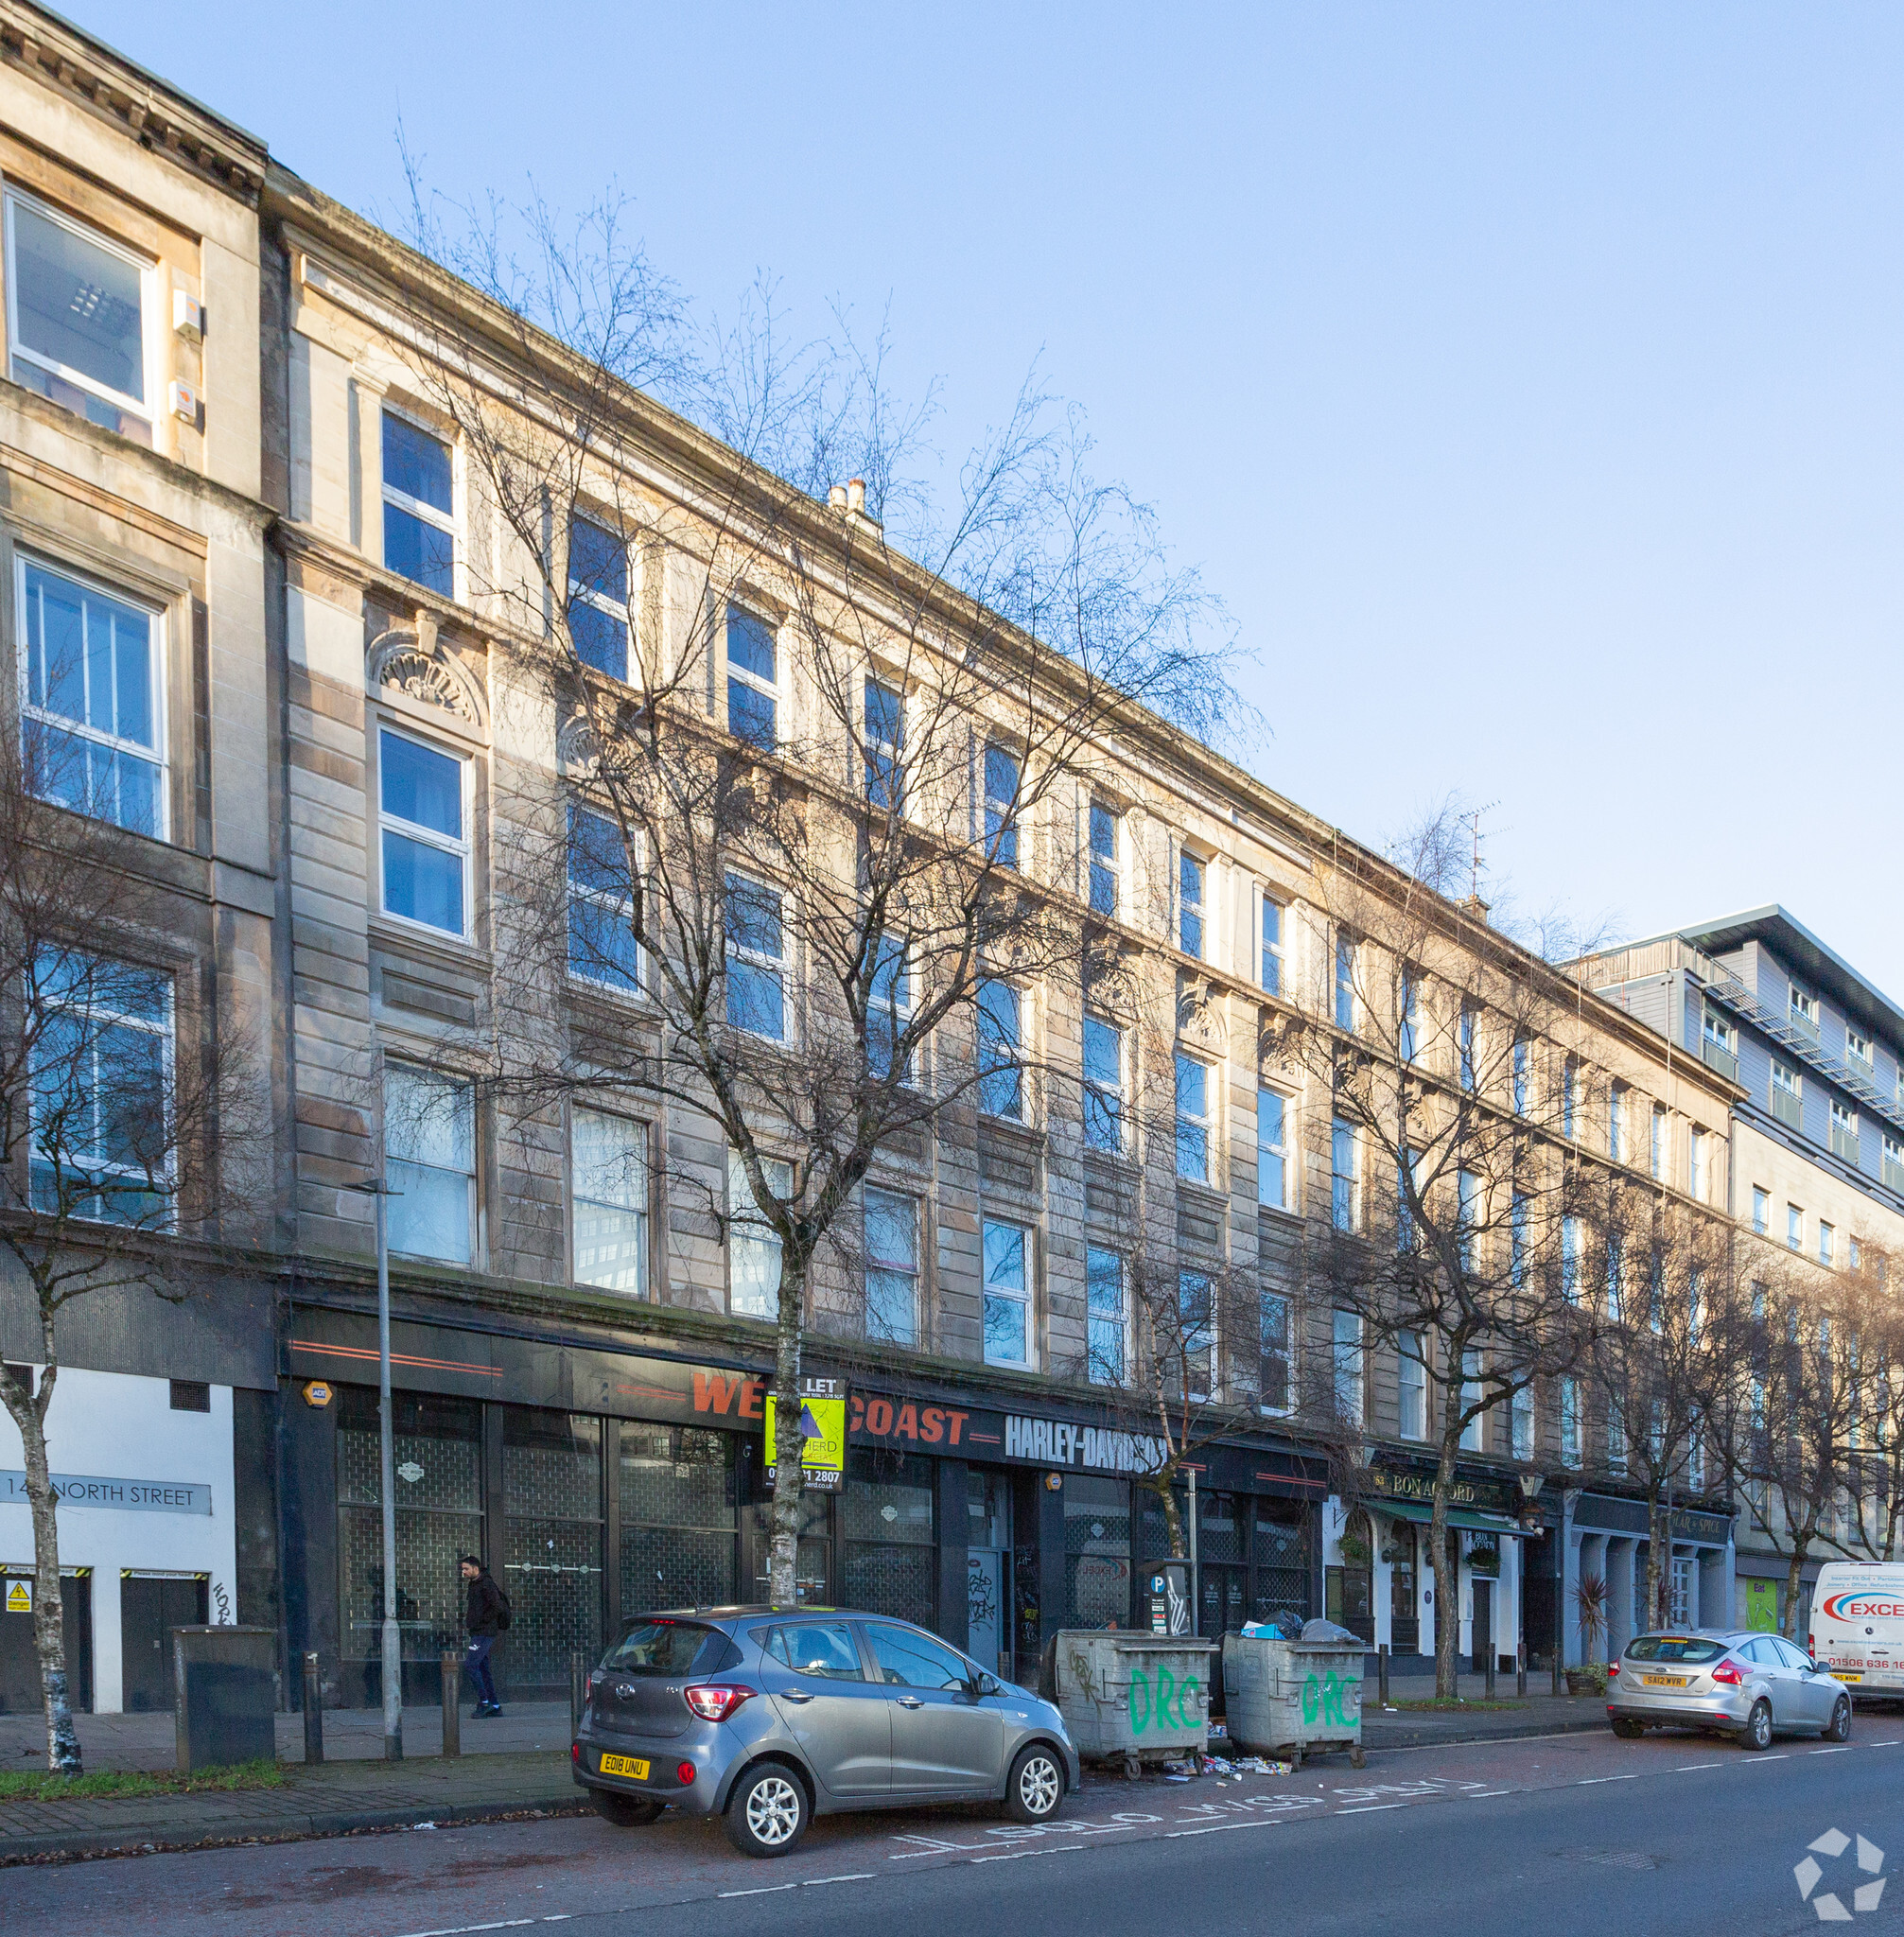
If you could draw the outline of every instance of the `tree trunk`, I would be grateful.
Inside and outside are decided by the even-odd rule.
[[[1803,1570],[1811,1540],[1811,1530],[1808,1527],[1792,1533],[1792,1547],[1788,1568],[1786,1606],[1781,1630],[1787,1639],[1796,1642],[1798,1638],[1796,1628]]]
[[[49,1369],[43,1372],[40,1399],[9,1400],[9,1409],[20,1430],[24,1452],[26,1483],[33,1524],[35,1557],[35,1639],[40,1667],[46,1735],[46,1766],[49,1771],[77,1777],[83,1772],[81,1754],[73,1720],[63,1641],[63,1607],[61,1585],[55,1495],[51,1482],[44,1425],[44,1411],[54,1372]]]
[[[1180,1508],[1175,1492],[1176,1464],[1174,1460],[1159,1470],[1155,1483],[1146,1480],[1145,1485],[1158,1498],[1165,1522],[1170,1559],[1179,1561],[1188,1560],[1188,1548],[1186,1531]]]
[[[1459,1429],[1444,1429],[1433,1492],[1429,1537],[1430,1563],[1434,1578],[1435,1610],[1436,1699],[1451,1701],[1459,1695],[1459,1566],[1448,1551],[1447,1501],[1454,1483]]]
[[[1662,1605],[1662,1580],[1670,1577],[1662,1563],[1662,1553],[1669,1555],[1670,1530],[1656,1484],[1648,1494],[1649,1547],[1646,1573],[1646,1614],[1641,1628],[1668,1626],[1668,1614]]]
[[[776,1420],[772,1456],[775,1469],[768,1565],[768,1599],[777,1607],[797,1606],[797,1554],[803,1478],[801,1354],[805,1264],[783,1254],[781,1283],[778,1295],[777,1349],[774,1391]]]

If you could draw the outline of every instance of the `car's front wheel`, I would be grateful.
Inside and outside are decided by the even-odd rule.
[[[659,1802],[601,1789],[590,1791],[592,1804],[598,1814],[610,1824],[625,1827],[645,1825],[657,1820],[663,1812],[664,1805]]]
[[[788,1854],[803,1837],[810,1814],[806,1794],[797,1777],[785,1766],[769,1763],[749,1772],[736,1785],[725,1811],[729,1839],[744,1856],[771,1858]]]
[[[1745,1747],[1755,1751],[1765,1751],[1771,1747],[1773,1739],[1772,1713],[1769,1703],[1762,1700],[1754,1703],[1747,1719],[1743,1736]]]
[[[1849,1740],[1851,1733],[1851,1705],[1848,1697],[1840,1696],[1834,1705],[1830,1719],[1824,1733],[1825,1739],[1839,1744]]]
[[[1034,1744],[1022,1751],[1013,1763],[1006,1789],[1005,1811],[1013,1820],[1027,1824],[1043,1824],[1056,1816],[1063,1799],[1065,1784],[1063,1771],[1054,1752],[1041,1744]]]

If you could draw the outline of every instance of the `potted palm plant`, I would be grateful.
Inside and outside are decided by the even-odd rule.
[[[1575,1585],[1574,1596],[1585,1660],[1582,1666],[1566,1669],[1568,1694],[1604,1696],[1608,1679],[1603,1649],[1608,1632],[1610,1602],[1608,1582],[1601,1574],[1583,1574]]]

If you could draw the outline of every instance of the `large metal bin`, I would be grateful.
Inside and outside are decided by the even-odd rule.
[[[1064,1630],[1057,1636],[1054,1667],[1057,1703],[1081,1756],[1088,1760],[1123,1760],[1127,1774],[1135,1774],[1142,1764],[1182,1754],[1202,1755],[1208,1743],[1210,1680],[1217,1644],[1189,1636],[1153,1635],[1115,1631]]]
[[[1233,1633],[1226,1637],[1223,1667],[1228,1732],[1232,1744],[1253,1753],[1287,1755],[1299,1763],[1307,1751],[1347,1747],[1354,1767],[1363,1767],[1360,1694],[1364,1662],[1361,1647],[1336,1640],[1306,1641]]]

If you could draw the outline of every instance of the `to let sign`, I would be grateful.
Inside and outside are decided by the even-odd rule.
[[[69,1507],[212,1516],[212,1488],[206,1483],[78,1475],[56,1474],[51,1476],[52,1486],[61,1505]],[[29,1505],[25,1470],[0,1471],[0,1504]]]

